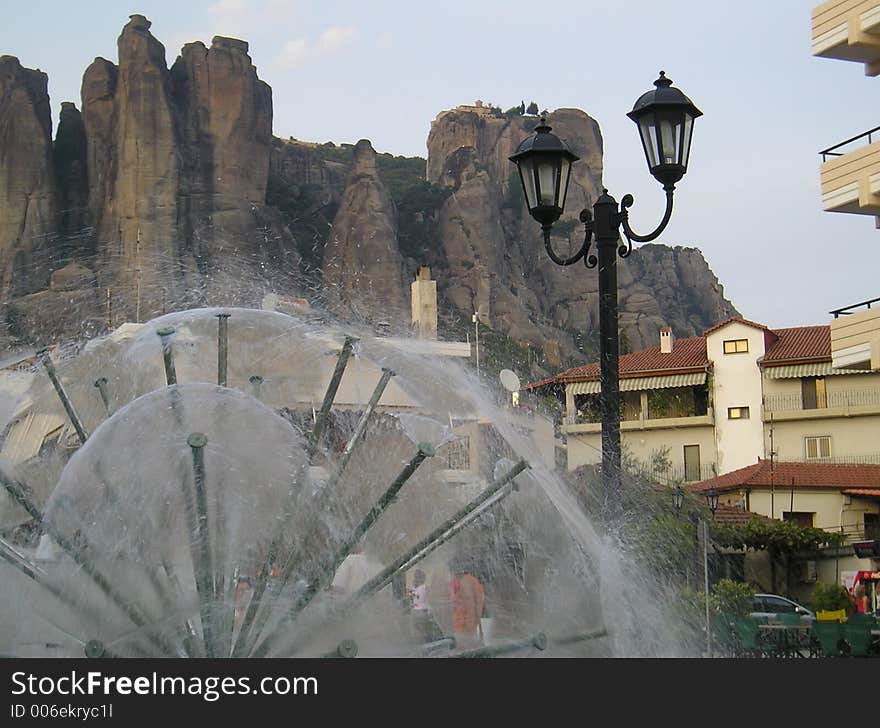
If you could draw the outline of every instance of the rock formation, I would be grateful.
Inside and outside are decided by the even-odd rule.
[[[173,300],[181,299],[184,286],[178,265],[182,252],[177,228],[180,173],[178,161],[178,141],[172,104],[170,77],[166,67],[164,46],[149,33],[150,22],[140,15],[133,15],[118,39],[119,62],[110,121],[102,120],[101,128],[110,127],[110,154],[114,162],[111,166],[96,230],[102,257],[101,283],[114,291],[115,311],[129,319],[140,320],[161,310],[164,288]],[[91,120],[96,116],[88,108],[85,116],[87,138],[92,137]],[[90,190],[90,196],[97,196],[97,190]]]
[[[276,235],[255,236],[255,219],[268,217],[265,206],[272,139],[272,100],[270,87],[259,79],[250,58],[246,41],[215,36],[209,49],[200,42],[186,44],[171,70],[175,105],[180,115],[181,170],[178,195],[182,224],[180,232],[184,249],[197,261],[200,271],[211,279],[206,296],[211,297],[211,289],[228,291],[242,273],[241,267],[230,262],[246,260],[253,267],[284,269],[287,240]]]
[[[326,244],[323,261],[323,281],[326,305],[335,309],[349,309],[362,320],[403,325],[408,311],[408,287],[403,278],[404,265],[397,243],[397,227],[391,199],[379,176],[376,163],[376,154],[368,140],[360,140],[355,147],[344,193]]]
[[[548,352],[560,346],[562,355],[574,357],[577,336],[598,329],[598,283],[595,273],[585,272],[580,265],[562,269],[547,258],[537,224],[527,215],[515,166],[508,159],[538,121],[533,117],[498,118],[482,107],[463,107],[442,113],[433,121],[428,141],[428,179],[453,190],[440,213],[445,264],[437,270],[441,291],[461,311],[477,311],[485,324]],[[635,250],[629,259],[619,261],[620,326],[634,349],[655,344],[660,325],[671,325],[678,336],[690,336],[735,312],[698,250],[653,245]],[[561,253],[581,244],[583,232],[576,215],[601,193],[602,141],[597,123],[580,109],[558,109],[546,117],[553,130],[581,159],[573,167],[564,216],[554,227],[554,244]]]
[[[56,194],[52,162],[52,145],[51,120],[47,88],[48,76],[40,70],[24,69],[15,57],[1,56],[0,61],[0,302],[38,290],[47,285],[51,270],[47,259],[56,225]]]
[[[320,277],[326,240],[339,206],[347,177],[347,168],[345,163],[325,159],[321,145],[275,138],[270,159],[269,180],[266,199],[267,204],[280,210],[298,253],[303,274],[309,278],[315,279]]]
[[[538,228],[525,210],[516,169],[507,159],[538,122],[537,117],[516,114],[506,118],[490,108],[463,106],[439,114],[430,127],[428,160],[377,155],[368,140],[341,146],[272,138],[272,89],[258,78],[246,41],[216,36],[209,47],[200,42],[186,44],[169,70],[163,45],[150,33],[150,20],[133,14],[118,38],[118,65],[97,57],[82,77],[82,113],[64,101],[53,148],[46,74],[22,68],[16,58],[0,57],[0,332],[37,342],[93,333],[126,320],[141,320],[190,305],[255,305],[269,292],[316,299],[342,316],[406,326],[410,282],[418,265],[430,265],[438,282],[441,308],[453,328],[476,312],[494,332],[544,352],[544,364],[552,369],[564,359],[582,358],[598,325],[596,273],[556,266],[546,257]],[[647,244],[619,264],[621,325],[631,347],[654,344],[659,326],[670,324],[679,336],[692,335],[735,312],[698,250]],[[554,130],[582,159],[573,169],[565,216],[554,228],[554,243],[562,253],[583,239],[577,213],[601,192],[602,140],[598,124],[581,110],[560,108],[547,116]]]
[[[63,260],[74,258],[87,259],[95,257],[90,242],[94,240],[87,228],[88,214],[89,183],[87,169],[87,144],[85,128],[81,113],[72,102],[62,102],[58,129],[53,149],[53,161],[55,177],[58,184],[58,201],[59,257]]]
[[[53,151],[45,73],[22,69],[15,58],[3,58],[0,166],[6,208],[2,212],[3,237],[0,246],[0,300],[10,303],[5,319],[14,322],[21,335],[34,334],[20,322],[35,320],[32,301],[21,296],[42,291],[41,305],[52,307],[54,287],[48,286],[50,272],[73,261],[91,270],[82,319],[101,317],[112,325],[125,320],[143,320],[171,309],[199,303],[257,303],[269,277],[298,271],[298,255],[277,209],[266,206],[269,161],[273,142],[271,88],[258,78],[244,41],[216,36],[208,49],[201,43],[187,44],[169,72],[163,45],[150,34],[150,20],[133,14],[118,38],[119,65],[98,57],[85,71],[82,87],[82,115],[71,102],[63,102]],[[5,143],[14,138],[28,143]]]

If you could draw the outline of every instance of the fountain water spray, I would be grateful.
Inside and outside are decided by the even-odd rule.
[[[3,488],[62,555],[46,562],[0,538],[0,561],[30,584],[37,614],[79,644],[88,656],[258,656],[300,654],[333,657],[392,654],[485,657],[587,647],[606,638],[594,579],[584,579],[599,543],[540,461],[540,457],[455,363],[435,361],[397,341],[310,327],[287,315],[243,309],[203,309],[166,315],[142,326],[128,339],[103,342],[64,362],[66,391],[46,351],[41,357],[56,397],[77,433],[80,446],[65,465],[56,486],[31,488],[10,469],[0,468]],[[409,571],[418,563],[442,588],[449,563],[465,557],[484,582],[499,636],[496,642],[462,652],[443,613],[441,589],[435,615],[443,633],[428,643],[412,633],[398,596]],[[370,560],[378,565],[341,595],[334,583],[342,567]],[[327,346],[339,352],[331,372],[326,358]],[[465,447],[463,464],[451,457]],[[161,366],[157,360],[156,336],[161,344]]]

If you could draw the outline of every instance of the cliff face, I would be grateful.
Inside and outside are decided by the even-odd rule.
[[[318,145],[275,138],[271,152],[266,203],[280,210],[300,260],[301,271],[308,279],[318,279],[321,274],[325,244],[337,212],[346,183],[347,167],[345,163],[325,159]]]
[[[181,254],[177,232],[179,171],[178,162],[178,142],[172,105],[170,77],[166,67],[164,47],[149,32],[150,22],[135,14],[124,28],[118,40],[119,63],[112,106],[103,107],[113,115],[100,121],[101,129],[109,128],[110,155],[115,161],[102,199],[95,199],[101,213],[96,228],[103,263],[102,282],[117,292],[115,309],[120,314],[140,320],[142,314],[161,310],[164,287],[174,301],[182,296],[182,282],[175,265]],[[90,108],[86,114],[86,135],[92,137],[90,122],[96,116]],[[98,190],[90,190],[90,194],[97,198]]]
[[[181,306],[216,303],[258,303],[268,279],[298,272],[298,254],[278,211],[265,205],[273,140],[271,88],[258,78],[244,41],[215,37],[210,48],[201,43],[187,44],[169,72],[163,45],[150,34],[150,20],[134,14],[118,38],[119,65],[98,57],[84,72],[81,114],[71,102],[62,103],[59,127],[53,150],[45,74],[21,68],[16,59],[3,58],[0,163],[4,204],[0,250],[0,300],[9,303],[6,318],[24,338],[50,340],[61,334],[56,323],[71,304],[70,296],[53,296],[59,286],[48,285],[50,272],[72,263],[91,272],[76,279],[89,281],[78,315],[83,319],[104,320],[112,325],[125,320],[142,320]],[[40,293],[38,306],[23,294]]]
[[[518,175],[508,158],[538,122],[535,116],[498,117],[490,108],[462,107],[440,113],[430,127],[428,160],[377,155],[367,140],[339,147],[272,138],[272,90],[258,78],[245,41],[215,36],[209,48],[200,42],[186,44],[169,70],[163,45],[150,34],[150,20],[134,14],[118,36],[118,65],[99,57],[84,71],[81,114],[71,102],[63,102],[53,147],[46,74],[22,68],[16,58],[0,57],[0,317],[0,332],[43,343],[194,305],[256,305],[268,291],[311,297],[343,316],[407,326],[410,281],[418,265],[429,264],[438,280],[442,310],[453,327],[476,310],[485,326],[545,353],[544,365],[552,369],[590,343],[598,324],[597,274],[582,267],[560,268],[547,259],[539,229],[525,211]],[[632,348],[655,344],[659,326],[670,324],[678,336],[692,335],[735,312],[698,250],[647,244],[619,263],[621,326]],[[554,244],[562,254],[583,240],[577,216],[601,191],[602,139],[597,123],[581,110],[559,108],[547,121],[581,159],[573,168],[564,218],[554,226]]]
[[[23,68],[17,59],[4,55],[0,59],[0,301],[29,293],[47,286],[50,270],[46,263],[47,251],[52,245],[51,237],[55,230],[56,193],[52,163],[51,119],[47,90],[48,76],[42,72]]]
[[[279,259],[278,252],[272,244],[264,248],[252,238],[254,216],[265,203],[272,135],[272,110],[271,89],[259,79],[249,56],[247,42],[215,36],[209,49],[199,42],[186,44],[171,70],[176,106],[180,113],[182,164],[179,193],[183,224],[181,231],[184,247],[198,260],[202,272],[210,272],[216,287],[226,287],[232,283],[231,271],[226,264],[229,259],[241,257]]]
[[[58,129],[53,149],[53,165],[58,188],[58,202],[59,212],[58,223],[60,238],[59,244],[63,249],[62,258],[92,257],[94,253],[81,233],[87,225],[87,213],[89,193],[89,183],[87,171],[87,144],[85,126],[81,114],[72,102],[62,102]]]
[[[408,299],[408,286],[403,280],[404,263],[398,247],[395,213],[389,194],[379,176],[376,161],[376,154],[368,140],[360,140],[355,147],[345,189],[326,244],[323,261],[323,279],[326,305],[334,309],[351,311],[361,319],[368,321],[383,321],[404,325]]]

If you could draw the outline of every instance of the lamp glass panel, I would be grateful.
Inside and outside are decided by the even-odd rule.
[[[560,209],[564,209],[571,168],[571,161],[564,157],[561,161],[559,180],[559,186],[558,206]]]
[[[537,161],[537,173],[539,189],[539,205],[556,206],[556,199],[558,172],[558,167],[556,160],[548,159],[542,159]]]
[[[639,127],[642,138],[642,141],[649,167],[653,169],[659,162],[659,153],[656,139],[654,131],[654,120],[653,115],[648,115],[639,120]]]
[[[526,197],[527,207],[531,210],[537,205],[537,195],[535,183],[534,168],[533,159],[529,158],[519,160],[519,169]]]
[[[690,113],[685,113],[682,141],[682,151],[681,162],[682,166],[686,168],[688,163],[694,119]]]
[[[674,127],[674,138],[676,147],[675,158],[677,164],[681,164],[682,142],[683,121],[677,121]]]
[[[677,164],[675,127],[671,119],[665,118],[660,120],[659,127],[659,136],[661,151],[661,160],[663,164]]]

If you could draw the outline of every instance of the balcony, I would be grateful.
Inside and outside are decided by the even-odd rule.
[[[834,317],[831,323],[831,342],[832,366],[839,369],[880,370],[880,297],[830,312]]]
[[[864,63],[866,76],[874,76],[880,74],[880,3],[875,0],[830,0],[812,9],[812,55],[822,57]]]
[[[696,387],[692,386],[673,387],[650,390],[621,391],[620,416],[622,431],[710,425],[714,424],[713,414],[708,402],[708,391],[704,385]],[[601,418],[600,394],[575,395],[572,408],[566,412],[566,424],[563,431],[569,433],[579,432],[584,433],[599,432]]]
[[[622,420],[620,424],[621,432],[664,429],[676,429],[692,427],[714,427],[714,416],[710,409],[708,414],[676,417],[645,419]],[[601,432],[601,422],[585,422],[581,421],[574,424],[563,425],[562,432],[566,434],[596,434]]]
[[[815,407],[805,407],[802,394],[769,394],[764,396],[763,418],[766,422],[772,418],[775,421],[805,419],[818,419],[880,414],[880,386],[871,388],[849,389],[827,392],[820,398]]]
[[[627,469],[628,475],[644,477],[655,482],[668,485],[673,485],[680,483],[700,482],[715,477],[717,473],[716,465],[712,463],[681,466],[658,467],[649,463],[640,463],[635,466]]]
[[[821,188],[823,209],[827,211],[880,216],[880,126],[821,151],[822,163],[820,168]]]

